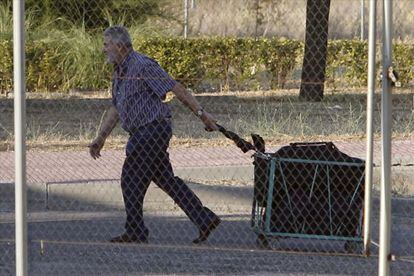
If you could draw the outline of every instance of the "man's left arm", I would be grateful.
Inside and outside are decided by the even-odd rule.
[[[205,125],[207,130],[210,131],[214,131],[218,130],[218,127],[212,115],[204,110],[203,109],[199,103],[195,98],[182,84],[177,82],[173,88],[172,87],[172,91],[181,102],[189,108],[191,109],[191,111],[201,119]]]

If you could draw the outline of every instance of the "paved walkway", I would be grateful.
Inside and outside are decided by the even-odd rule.
[[[93,160],[86,150],[81,152],[28,152],[27,157],[27,161],[28,183],[40,183],[66,181],[73,181],[85,179],[119,179],[124,155],[124,151],[102,151],[102,157],[98,160]],[[243,153],[235,146],[227,146],[225,147],[204,147],[185,149],[177,149],[171,148],[170,153],[172,163],[175,168],[189,168],[193,167],[206,168],[240,166],[252,165],[252,152]],[[414,163],[414,141],[408,140],[397,140],[392,142],[392,163],[404,165]],[[14,152],[0,152],[0,183],[12,183],[14,178]],[[366,141],[346,142],[333,142],[341,151],[351,156],[365,159],[366,151]],[[374,145],[374,162],[380,165],[381,151],[381,144],[377,141]],[[274,152],[282,145],[270,148],[266,152]]]
[[[329,250],[342,252],[343,243],[311,240],[282,239],[273,241],[275,251],[263,250],[256,246],[256,235],[252,230],[250,222],[252,191],[243,187],[218,187],[194,185],[196,194],[223,217],[223,223],[203,247],[192,246],[189,242],[196,234],[196,230],[161,193],[153,193],[154,208],[146,202],[147,222],[152,231],[151,243],[146,246],[121,246],[106,243],[107,238],[123,231],[123,206],[121,200],[119,205],[96,202],[83,196],[117,199],[122,200],[119,187],[104,191],[99,187],[89,191],[68,187],[71,195],[79,196],[78,201],[59,190],[52,198],[52,208],[47,210],[36,207],[35,202],[31,201],[31,223],[29,229],[30,275],[94,275],[171,273],[176,274],[213,274],[273,275],[278,273],[282,275],[376,275],[378,268],[377,256],[365,258],[326,255]],[[124,153],[120,151],[104,151],[100,160],[94,160],[85,152],[28,152],[27,159],[28,183],[60,182],[93,179],[119,179]],[[171,149],[171,157],[174,168],[206,168],[205,172],[211,172],[215,169],[224,169],[228,173],[230,167],[240,167],[252,164],[251,152],[244,154],[235,146],[209,148]],[[393,205],[392,253],[410,262],[398,260],[392,263],[392,275],[409,275],[413,270],[412,262],[414,238],[412,233],[414,209],[411,202],[407,202],[401,212]],[[12,195],[7,202],[0,201],[1,220],[0,231],[5,239],[12,240],[14,236]],[[414,159],[414,141],[393,141],[392,163],[412,163]],[[0,271],[0,275],[8,275],[14,268],[14,244],[0,241]],[[12,183],[14,176],[14,152],[0,152],[0,183]],[[365,142],[356,142],[334,142],[339,149],[350,156],[365,158]],[[378,242],[378,211],[373,211],[373,240]],[[305,248],[312,251],[321,248],[328,251],[318,254],[285,252]],[[375,143],[375,162],[379,165],[380,153],[380,143]],[[44,241],[44,252],[40,252],[40,240]],[[372,246],[373,254],[378,254],[376,247]],[[36,200],[44,198],[38,192]],[[278,147],[273,147],[268,152],[276,151]]]

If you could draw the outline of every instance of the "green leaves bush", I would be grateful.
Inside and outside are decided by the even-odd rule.
[[[12,62],[13,58],[12,56],[13,50],[13,46],[11,41],[9,40],[0,40],[0,92],[7,91],[11,90],[12,86],[13,70],[13,66]]]
[[[399,73],[399,79],[403,86],[413,81],[414,79],[414,44],[395,43],[393,49],[393,57],[394,63],[393,61],[394,69]]]
[[[368,46],[367,42],[358,40],[337,40],[329,42],[328,47],[327,77],[326,78],[329,84],[336,86],[338,81],[341,82],[345,82],[347,87],[362,87],[367,85],[368,52]]]
[[[303,43],[298,41],[274,38],[198,38],[190,39],[157,37],[159,38],[134,38],[134,49],[155,59],[175,78],[196,91],[213,91],[222,89],[235,90],[251,90],[284,88],[294,74],[299,82],[297,71],[302,67]],[[98,35],[91,35],[75,28],[64,33],[58,32],[45,39],[29,38],[26,43],[26,54],[27,64],[26,71],[28,91],[68,91],[72,89],[93,90],[109,89],[110,83],[111,67],[105,63],[105,58],[102,52],[102,38]],[[344,83],[346,87],[365,87],[367,82],[367,43],[356,40],[338,40],[329,42],[328,49],[327,84],[335,87]],[[414,45],[398,43],[394,45],[395,68],[400,74],[400,78],[403,85],[413,80],[414,56]],[[0,42],[0,91],[10,90],[12,83],[12,42],[6,39]]]

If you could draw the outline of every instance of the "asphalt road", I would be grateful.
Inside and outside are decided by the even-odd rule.
[[[234,275],[354,275],[377,275],[377,247],[372,246],[374,256],[366,257],[347,254],[343,247],[344,243],[339,241],[324,241],[301,239],[289,239],[271,240],[272,249],[264,249],[257,244],[256,236],[250,225],[250,216],[244,214],[222,215],[223,222],[206,243],[198,246],[190,244],[192,240],[197,234],[193,225],[177,211],[167,215],[147,214],[146,220],[151,233],[149,243],[144,245],[115,245],[107,242],[108,238],[122,231],[123,217],[122,212],[86,212],[32,212],[29,227],[29,275],[119,275],[178,274],[197,275],[201,274]],[[0,243],[0,275],[13,275],[14,263],[13,223],[3,220],[0,227],[3,239]],[[414,238],[411,233],[414,226],[414,221],[403,218],[394,218],[394,233],[397,240],[393,240],[393,252],[405,252],[413,256],[413,249],[407,244],[413,244]],[[392,263],[392,275],[412,275],[413,263],[399,260]],[[374,219],[374,229],[378,227],[377,219]],[[378,241],[378,235],[374,234],[373,239]],[[397,256],[402,258],[411,259],[406,256]]]

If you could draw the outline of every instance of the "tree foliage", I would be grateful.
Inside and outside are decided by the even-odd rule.
[[[64,24],[64,22],[68,22],[77,26],[83,26],[88,30],[101,30],[112,22],[122,22],[127,26],[135,25],[143,23],[149,16],[162,15],[161,9],[165,1],[163,0],[84,0],[30,0],[25,0],[25,9],[33,11],[37,14],[38,23],[49,22],[58,19],[62,19],[60,24]],[[11,0],[0,0],[0,4],[8,5],[12,7]]]

